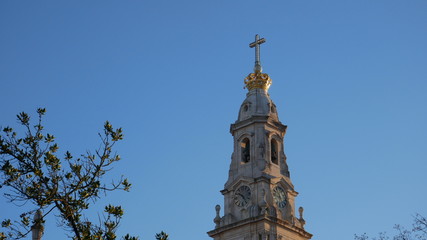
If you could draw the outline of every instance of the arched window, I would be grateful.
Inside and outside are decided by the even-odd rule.
[[[278,164],[278,144],[276,140],[272,139],[271,142],[270,147],[271,145],[271,162],[275,164]]]
[[[250,140],[248,138],[244,138],[241,142],[240,144],[241,146],[241,161],[245,163],[249,162],[250,160]]]

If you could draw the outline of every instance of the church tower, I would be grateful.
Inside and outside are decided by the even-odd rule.
[[[224,188],[221,192],[224,197],[224,216],[220,217],[220,205],[215,206],[216,215],[214,219],[215,229],[207,233],[215,240],[308,240],[313,236],[304,230],[303,208],[301,206],[296,214],[294,200],[297,194],[291,181],[284,150],[284,138],[287,127],[279,121],[276,107],[268,94],[268,90],[272,82],[268,74],[262,72],[260,60],[260,45],[266,40],[256,35],[255,42],[251,43],[250,48],[255,47],[255,62],[254,73],[249,74],[244,80],[248,93],[240,108],[237,121],[231,125],[230,130],[234,140],[234,147],[229,172],[229,176]]]

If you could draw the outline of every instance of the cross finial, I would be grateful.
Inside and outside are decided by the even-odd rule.
[[[260,61],[260,44],[264,43],[266,42],[265,38],[262,38],[260,39],[258,34],[256,34],[255,39],[255,41],[249,44],[250,49],[251,48],[255,47],[255,64],[254,71],[255,73],[259,73],[262,72],[262,69]]]

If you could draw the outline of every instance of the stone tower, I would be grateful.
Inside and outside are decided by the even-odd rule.
[[[247,95],[240,108],[237,121],[229,127],[234,139],[234,149],[231,161],[228,179],[222,191],[224,198],[224,216],[220,217],[220,206],[216,205],[215,229],[207,233],[215,240],[285,240],[289,239],[296,240],[308,240],[313,236],[304,230],[303,207],[298,208],[298,217],[296,213],[294,201],[297,194],[291,181],[284,150],[284,138],[287,127],[279,121],[276,107],[268,94],[268,90],[272,82],[268,74],[262,72],[259,50],[260,45],[266,40],[256,35],[255,42],[251,43],[249,47],[255,47],[256,57],[254,72],[248,75],[244,82],[248,91]]]

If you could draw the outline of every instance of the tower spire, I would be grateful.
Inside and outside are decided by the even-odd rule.
[[[266,91],[268,91],[269,88],[272,82],[271,78],[266,73],[262,73],[262,68],[260,58],[260,46],[261,44],[266,42],[265,38],[260,38],[258,34],[256,34],[255,37],[255,41],[249,44],[250,49],[251,48],[255,48],[255,60],[254,73],[251,73],[244,79],[245,87],[246,88],[250,91],[254,89],[262,89]]]

